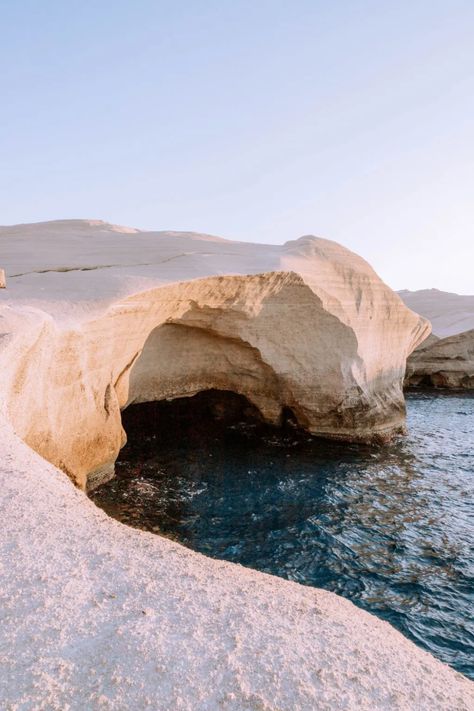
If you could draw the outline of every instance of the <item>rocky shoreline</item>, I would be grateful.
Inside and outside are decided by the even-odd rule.
[[[197,554],[170,540],[120,524],[102,512],[58,470],[22,443],[0,416],[0,514],[2,521],[0,548],[2,612],[2,703],[4,709],[83,709],[185,711],[280,709],[286,711],[345,709],[349,711],[371,710],[468,711],[474,707],[474,684],[409,641],[391,626],[337,595]]]
[[[408,359],[405,380],[405,387],[429,387],[443,389],[474,390],[474,329],[445,338],[436,338],[432,336],[414,351]]]
[[[329,241],[307,236],[281,245],[250,245],[192,233],[145,233],[96,221],[63,221],[0,229],[7,288],[0,292],[0,508],[2,523],[0,554],[2,609],[2,702],[6,709],[173,709],[185,711],[272,709],[303,711],[310,709],[431,709],[469,711],[474,705],[474,684],[414,645],[389,625],[335,595],[199,555],[169,540],[124,526],[99,511],[83,492],[92,476],[94,484],[113,474],[113,464],[124,441],[120,412],[129,404],[188,396],[213,388],[229,390],[248,399],[267,423],[277,423],[285,413],[314,434],[359,442],[394,434],[404,429],[405,413],[402,385],[407,356],[429,333],[428,321],[407,308],[360,257]]]

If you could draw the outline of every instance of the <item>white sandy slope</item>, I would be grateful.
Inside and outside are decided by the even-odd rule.
[[[435,335],[443,338],[474,329],[474,295],[460,295],[455,293],[445,292],[435,289],[428,289],[416,291],[402,290],[397,293],[409,308],[428,319],[431,323]],[[473,279],[473,290],[474,288],[474,277]]]
[[[61,473],[17,440],[4,421],[0,423],[1,616],[0,629],[0,707],[6,711],[166,710],[215,711],[222,709],[235,711],[388,710],[429,711],[453,709],[464,711],[474,708],[474,684],[415,646],[390,626],[333,594],[204,557],[161,537],[129,528],[107,517]]]

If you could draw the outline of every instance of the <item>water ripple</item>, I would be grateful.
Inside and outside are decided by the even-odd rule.
[[[115,478],[92,494],[95,501],[112,515],[129,524],[168,535],[201,552],[262,570],[308,585],[322,587],[342,595],[393,624],[408,637],[460,671],[474,678],[474,480],[474,398],[468,395],[437,396],[418,394],[407,397],[409,435],[388,447],[372,448],[326,443],[311,438],[268,434],[258,437],[253,430],[229,429],[218,437],[209,435],[209,429],[159,438],[147,436],[126,449]]]

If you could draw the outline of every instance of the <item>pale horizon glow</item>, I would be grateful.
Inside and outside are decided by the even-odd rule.
[[[0,119],[0,221],[1,225],[71,218],[100,219],[141,229],[203,231],[236,240],[279,243],[310,233],[335,240],[364,257],[393,289],[435,289],[474,295],[474,3],[456,0],[449,3],[427,0],[401,3],[237,0],[233,3],[105,0],[100,3],[21,0],[0,7],[0,85],[2,100]]]

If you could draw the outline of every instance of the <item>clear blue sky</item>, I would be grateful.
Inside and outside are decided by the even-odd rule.
[[[379,1],[255,0],[127,0],[0,0],[0,224],[80,217],[102,219],[143,228],[197,230],[237,239],[277,243],[309,233],[335,239],[364,256],[393,288],[436,288],[474,294],[474,0]]]

